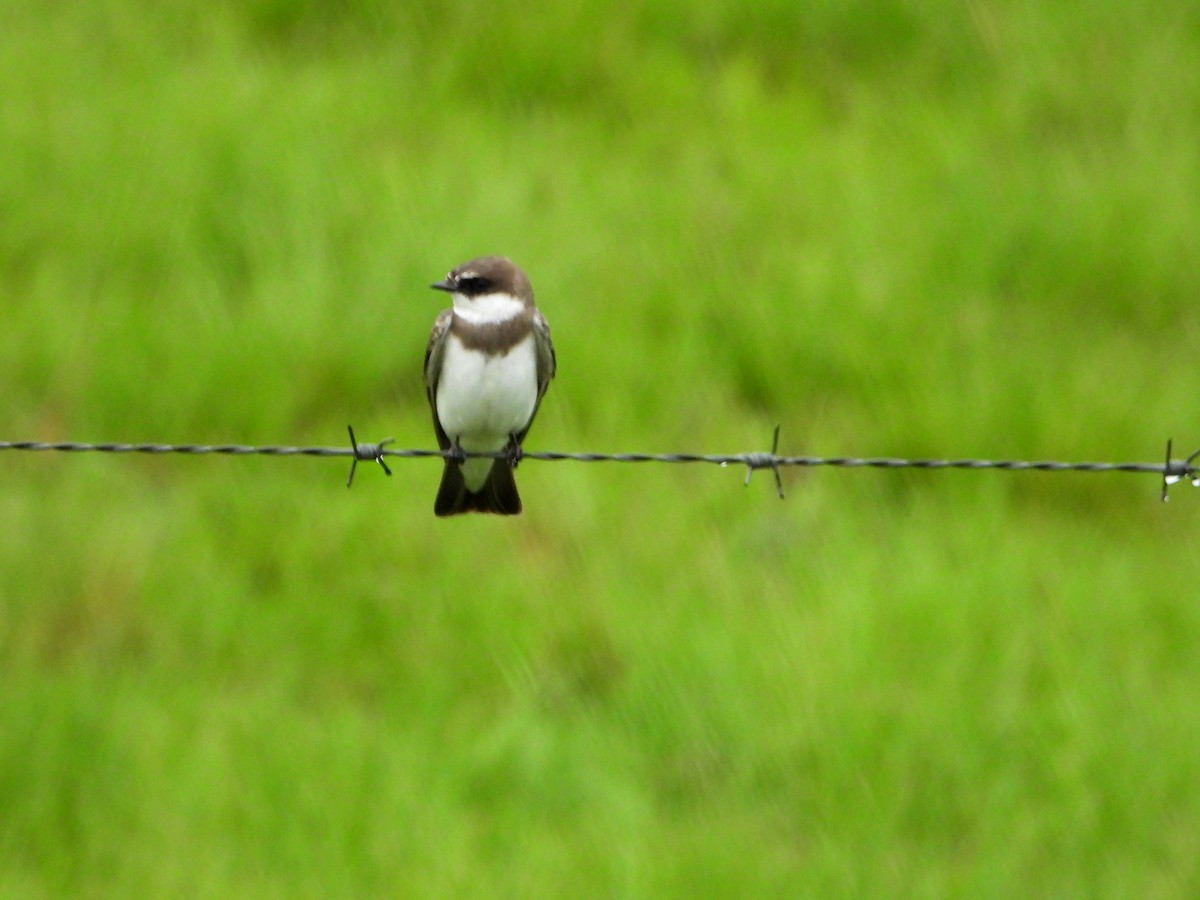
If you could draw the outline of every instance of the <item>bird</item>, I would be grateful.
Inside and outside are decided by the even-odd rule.
[[[449,450],[434,506],[435,516],[443,517],[472,512],[517,515],[523,509],[513,473],[522,455],[522,445],[557,366],[548,324],[535,303],[532,286],[525,272],[505,256],[488,255],[464,262],[430,287],[452,295],[452,307],[439,313],[431,332],[424,360],[424,380],[438,444],[443,451]],[[507,452],[499,458],[465,457],[466,452]]]

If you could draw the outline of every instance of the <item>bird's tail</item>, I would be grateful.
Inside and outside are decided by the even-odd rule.
[[[492,513],[500,515],[515,515],[521,512],[522,506],[516,485],[512,467],[506,459],[495,459],[487,478],[478,491],[470,491],[465,482],[460,462],[446,459],[443,474],[435,502],[435,515],[443,517],[472,512]]]

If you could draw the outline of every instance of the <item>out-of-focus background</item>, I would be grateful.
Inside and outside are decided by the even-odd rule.
[[[785,453],[1157,460],[1169,435],[1185,453],[1200,444],[1196,358],[1200,288],[1200,8],[1193,2],[778,2],[478,4],[468,2],[29,0],[0,6],[0,439],[340,444],[350,422],[362,438],[434,445],[420,374],[428,328],[446,299],[426,285],[477,253],[507,253],[527,269],[554,332],[560,367],[527,449],[731,452],[765,449],[780,422]],[[784,503],[761,472],[746,489],[738,469],[527,462],[518,473],[527,512],[518,519],[433,519],[438,461],[395,461],[391,479],[371,465],[345,490],[346,460],[3,454],[0,458],[0,893],[5,896],[744,895],[1194,896],[1200,888],[1199,497],[1184,486],[1163,506],[1154,476],[789,470]]]

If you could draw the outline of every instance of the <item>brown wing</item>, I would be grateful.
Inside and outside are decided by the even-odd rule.
[[[534,409],[526,426],[516,437],[518,445],[522,443],[536,414],[550,381],[556,373],[556,357],[547,322],[540,312],[535,310],[532,316],[532,324],[537,366],[537,383],[538,391]]]
[[[436,320],[428,342],[424,363],[424,377],[435,430],[440,449],[449,449],[451,442],[440,425],[436,405],[437,388],[445,352],[446,343],[453,317],[453,309],[447,309],[442,312]]]

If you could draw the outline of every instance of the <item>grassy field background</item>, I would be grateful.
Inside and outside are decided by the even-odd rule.
[[[0,9],[0,438],[340,444],[349,421],[363,438],[433,445],[419,369],[429,327],[445,299],[425,286],[473,254],[504,252],[527,268],[554,333],[560,369],[526,445],[530,449],[731,452],[766,448],[778,422],[786,453],[1158,460],[1169,435],[1185,453],[1199,445],[1196,357],[1200,327],[1200,8],[1193,2],[883,2],[487,5],[464,2],[20,2]],[[344,460],[0,455],[0,896],[1195,896],[1200,889],[1199,496],[1184,486],[1163,506],[1153,476],[787,471],[785,503],[762,473],[745,489],[737,469],[527,462],[518,473],[527,512],[518,519],[433,519],[437,461],[396,461],[392,479],[369,466],[346,491]]]

